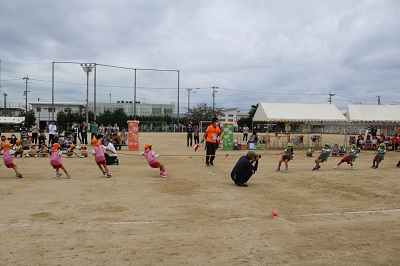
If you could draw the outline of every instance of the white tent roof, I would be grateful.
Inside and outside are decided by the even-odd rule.
[[[400,123],[400,105],[348,105],[347,112],[346,116],[349,122],[375,122],[396,123]]]
[[[275,122],[307,122],[312,121],[317,122],[326,121],[333,122],[346,121],[346,118],[341,112],[335,105],[327,104],[310,104],[288,103],[260,103],[253,118],[253,122],[262,122],[266,121]]]
[[[24,120],[25,122],[25,117],[0,117],[0,124],[19,124],[23,122]]]

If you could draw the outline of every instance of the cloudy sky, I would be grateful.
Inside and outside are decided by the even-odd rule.
[[[379,95],[382,104],[400,104],[400,0],[339,0],[325,1],[313,0],[125,0],[110,1],[96,0],[73,0],[65,1],[43,0],[1,0],[0,5],[0,35],[1,91],[8,94],[7,104],[16,107],[25,105],[25,81],[22,77],[28,77],[28,102],[51,101],[52,77],[52,62],[54,62],[55,102],[86,102],[86,75],[78,63],[96,63],[97,102],[104,102],[133,99],[134,71],[136,67],[137,100],[146,103],[178,103],[178,73],[179,69],[180,104],[181,114],[188,106],[188,94],[190,91],[190,107],[202,103],[213,104],[213,87],[218,87],[215,91],[214,105],[219,108],[236,107],[243,111],[249,110],[250,106],[258,102],[328,103],[329,94],[335,94],[332,98],[333,104],[344,110],[348,104],[377,104]],[[90,76],[90,102],[93,98],[93,72]],[[4,106],[4,98],[1,94],[0,107]],[[169,71],[141,70],[143,69],[173,70]]]

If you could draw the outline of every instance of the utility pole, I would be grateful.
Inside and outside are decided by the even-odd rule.
[[[328,101],[331,105],[332,101],[332,97],[336,95],[336,94],[329,93],[329,100]]]
[[[6,116],[6,112],[7,102],[7,95],[8,97],[7,93],[2,94],[4,95],[4,110],[3,115]]]
[[[22,79],[24,79],[26,84],[26,88],[24,94],[26,102],[25,107],[25,113],[27,113],[28,105],[27,101],[28,97],[28,92],[31,92],[29,91],[28,90],[28,83],[29,77],[27,76]]]
[[[190,106],[190,93],[192,90],[192,88],[188,88],[186,89],[188,92],[188,107],[187,108],[189,112]]]
[[[380,100],[381,96],[379,95],[375,96],[378,98],[378,105],[381,105],[381,101]]]
[[[111,92],[109,95],[110,99],[110,104],[111,102]]]
[[[213,107],[212,108],[214,112],[215,109],[215,94],[217,91],[215,90],[219,88],[215,86],[211,87],[213,88],[213,94],[212,92],[213,100]]]

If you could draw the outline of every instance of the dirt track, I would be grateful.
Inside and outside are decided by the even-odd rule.
[[[106,179],[97,168],[92,158],[63,158],[63,163],[72,174],[72,179],[56,178],[47,158],[16,158],[15,162],[25,177],[21,180],[15,179],[14,173],[1,162],[0,193],[0,234],[0,265],[205,265],[282,265],[400,265],[400,169],[394,166],[400,159],[400,152],[389,152],[377,171],[370,168],[374,152],[365,150],[355,163],[357,169],[353,172],[347,164],[342,164],[337,171],[332,168],[340,159],[331,157],[319,171],[311,171],[315,158],[307,158],[302,151],[298,151],[289,166],[289,173],[273,172],[280,157],[277,150],[260,151],[262,155],[258,172],[248,181],[249,187],[245,188],[235,186],[229,176],[232,167],[245,151],[218,151],[214,167],[205,167],[202,148],[196,152],[186,145],[185,135],[181,133],[140,133],[141,148],[147,143],[151,142],[156,153],[160,153],[159,161],[164,163],[171,178],[167,179],[160,178],[157,170],[150,168],[143,157],[136,152],[128,152],[125,148],[119,155],[121,165],[109,167],[113,178]],[[273,218],[271,214],[273,208],[278,208],[278,216]]]

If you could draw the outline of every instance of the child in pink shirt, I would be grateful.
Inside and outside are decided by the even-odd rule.
[[[13,157],[11,157],[15,154],[15,150],[11,149],[12,145],[11,143],[7,141],[8,142],[4,142],[2,146],[3,150],[3,160],[6,167],[14,169],[16,176],[17,179],[22,178],[23,178],[22,174],[20,174],[18,170],[16,165],[13,162]]]
[[[54,143],[50,151],[50,163],[52,167],[56,170],[56,176],[59,177],[63,175],[59,172],[59,169],[62,169],[65,173],[67,175],[67,179],[70,179],[71,177],[68,173],[65,167],[62,165],[61,160],[61,155],[64,153],[59,149],[61,148],[59,143]]]
[[[107,175],[107,179],[111,177],[111,175],[106,164],[106,160],[105,157],[104,152],[106,148],[105,146],[101,145],[101,142],[95,138],[93,138],[91,142],[94,147],[92,150],[92,153],[95,158],[95,161],[101,171],[102,171],[103,175]]]
[[[160,170],[160,176],[164,178],[168,178],[169,176],[167,173],[164,165],[156,160],[155,158],[159,156],[159,154],[154,154],[154,151],[152,151],[152,144],[146,144],[144,150],[144,152],[139,153],[144,156],[148,162],[151,168],[159,168]]]

